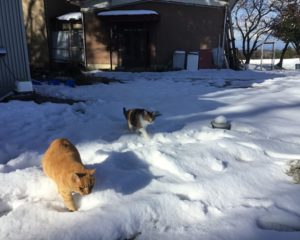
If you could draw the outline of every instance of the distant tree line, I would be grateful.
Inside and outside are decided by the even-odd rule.
[[[299,56],[296,51],[293,47],[288,47],[284,55],[284,59],[294,58],[298,58]],[[266,59],[271,59],[273,56],[273,52],[270,50],[265,49],[263,54],[263,58]],[[251,59],[260,59],[261,57],[261,49],[258,49],[253,52]],[[276,49],[275,52],[275,58],[279,60],[282,54],[282,50]],[[245,60],[245,59],[241,50],[239,50],[239,58],[243,60]]]

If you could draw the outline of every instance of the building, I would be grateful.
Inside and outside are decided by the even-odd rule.
[[[171,68],[175,53],[184,53],[184,67],[188,66],[188,60],[190,55],[197,58],[199,67],[220,67],[224,61],[224,50],[231,48],[230,44],[231,40],[228,28],[228,17],[235,0],[143,0],[108,0],[22,0],[25,14],[25,25],[29,44],[30,62],[32,66],[49,66],[57,63],[80,64],[89,69],[148,70],[166,70]]]
[[[0,98],[2,98],[10,93],[17,88],[19,90],[19,86],[23,86],[22,88],[26,91],[31,91],[32,89],[30,72],[29,67],[28,55],[26,41],[23,18],[21,0],[0,0]]]
[[[199,53],[208,56],[207,51],[213,52],[213,49],[220,49],[219,55],[223,55],[225,44],[225,34],[228,11],[232,6],[232,1],[202,0],[174,0],[170,1],[162,0],[147,1],[131,0],[113,0],[109,1],[91,0],[68,0],[71,2],[80,6],[83,14],[83,24],[85,52],[85,63],[88,68],[93,69],[119,69],[123,70],[138,69],[162,70],[167,69],[172,65],[172,59],[175,51],[179,50],[188,53]]]

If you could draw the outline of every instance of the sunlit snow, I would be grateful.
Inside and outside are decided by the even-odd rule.
[[[97,75],[121,80],[125,83],[99,84],[72,88],[67,86],[34,85],[36,92],[62,98],[71,98],[85,101],[74,105],[47,103],[38,105],[33,102],[11,101],[0,105],[0,239],[86,239],[103,239],[107,240],[126,239],[202,239],[211,240],[224,239],[229,240],[244,239],[300,239],[300,185],[293,183],[292,178],[285,173],[291,160],[300,158],[300,70],[265,71],[199,70],[149,73],[111,72],[93,72]],[[40,160],[51,141],[59,137],[66,137],[76,145],[86,166],[97,169],[96,184],[92,193],[83,197],[75,196],[79,211],[67,212],[54,183],[43,174]],[[128,131],[122,111],[123,107],[130,108],[137,107],[158,111],[162,114],[148,129],[150,140]],[[231,124],[231,130],[211,128],[211,120],[223,115]]]

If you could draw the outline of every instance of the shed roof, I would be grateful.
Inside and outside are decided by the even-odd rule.
[[[70,12],[72,13],[68,13],[57,17],[58,20],[64,21],[77,20],[81,20],[82,18],[82,13],[80,12]]]
[[[159,20],[159,15],[156,11],[148,10],[112,10],[108,11],[102,11],[97,14],[99,16],[104,20],[106,21],[113,22],[154,22]]]
[[[98,13],[98,16],[109,16],[126,15],[155,15],[159,14],[155,11],[149,10],[116,10],[112,11],[105,11]]]

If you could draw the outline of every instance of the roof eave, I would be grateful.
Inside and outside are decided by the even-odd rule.
[[[116,7],[130,5],[143,2],[151,2],[151,0],[137,0],[122,2],[123,1],[118,2],[110,1],[105,1],[85,0],[68,0],[71,1],[80,1],[81,3],[81,11],[85,12],[88,11],[92,11],[96,9],[99,10],[107,10]],[[216,0],[210,0],[208,3],[206,0],[200,1],[200,0],[196,2],[192,0],[184,2],[182,2],[174,0],[165,0],[167,1],[163,1],[163,3],[171,3],[178,4],[191,5],[198,6],[217,7],[221,7],[230,6],[231,1],[232,2],[236,2],[238,0],[231,0],[227,1],[221,0],[220,1]]]

